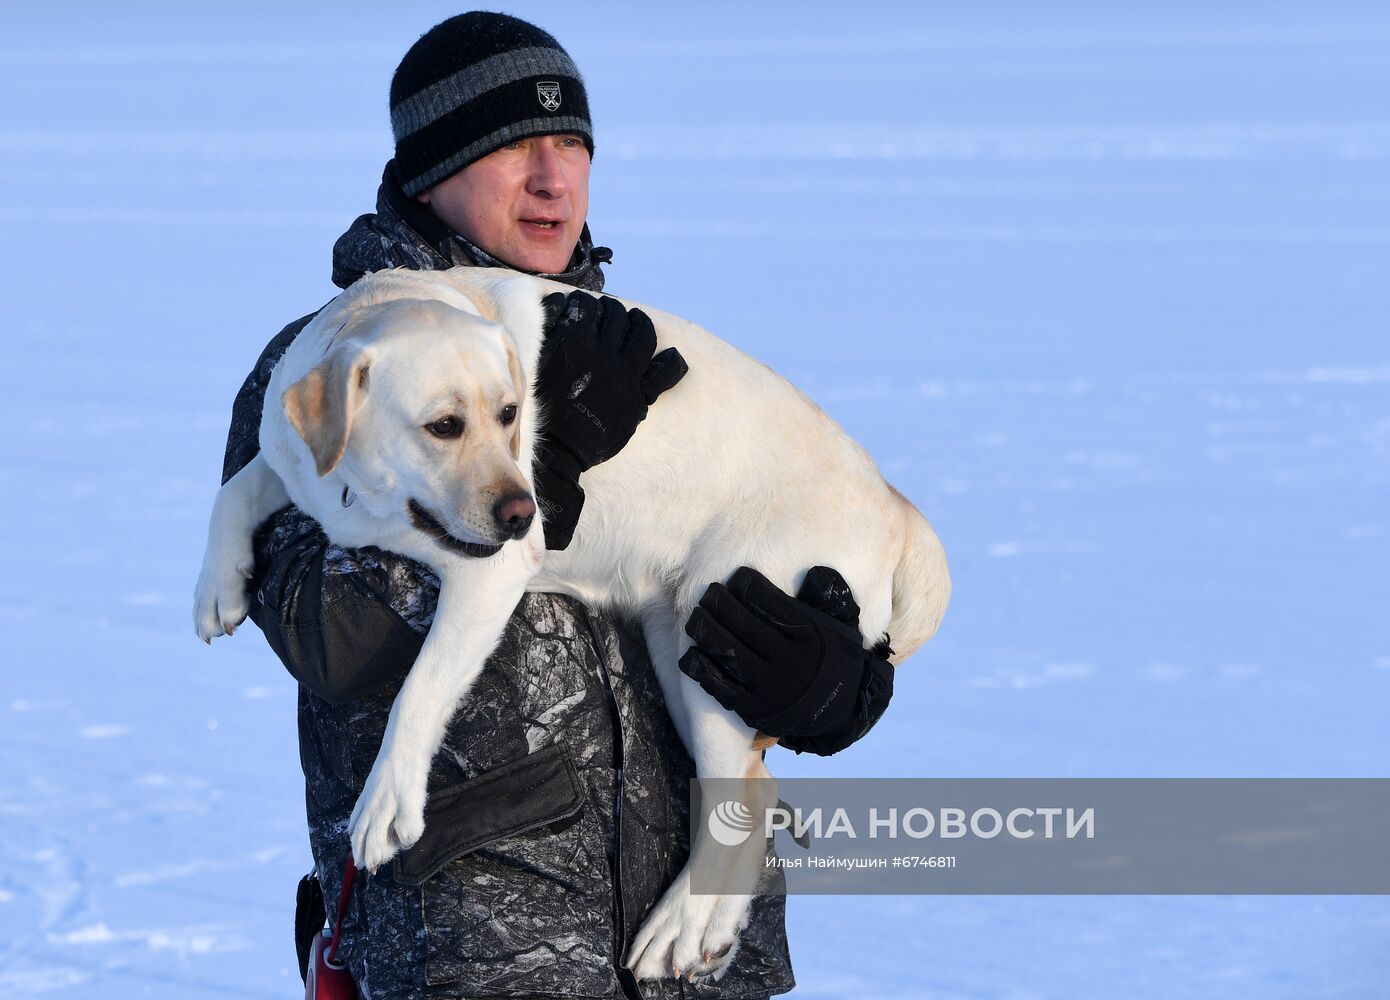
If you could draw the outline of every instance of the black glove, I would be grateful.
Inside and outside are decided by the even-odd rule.
[[[696,644],[682,656],[679,667],[728,709],[793,750],[828,755],[844,749],[866,733],[881,716],[891,696],[893,673],[886,640],[866,651],[858,626],[859,608],[845,580],[833,569],[818,566],[809,571],[795,599],[787,595],[754,569],[742,567],[725,584],[711,584],[692,613],[684,629]]]
[[[547,315],[546,340],[542,348],[534,388],[546,415],[542,436],[538,439],[534,477],[544,522],[547,549],[565,549],[572,538],[585,497],[579,482],[580,473],[612,457],[626,444],[656,398],[679,382],[689,368],[677,350],[671,347],[655,355],[656,337],[651,319],[639,309],[627,310],[613,297],[598,298],[579,291],[549,294],[542,303]]]

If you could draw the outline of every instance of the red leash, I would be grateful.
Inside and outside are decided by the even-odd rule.
[[[334,924],[332,945],[327,956],[327,961],[331,964],[336,965],[336,955],[341,939],[341,925],[346,911],[347,905],[354,882],[356,869],[351,853],[349,853],[343,877],[336,919]]]
[[[327,932],[322,930],[317,934],[311,947],[309,966],[306,975],[306,1000],[358,1000],[359,993],[349,971],[335,958],[341,939],[341,930],[355,876],[355,867],[350,853],[344,871],[336,920],[333,925],[331,942],[326,936]]]

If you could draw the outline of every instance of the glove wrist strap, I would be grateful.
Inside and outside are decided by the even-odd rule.
[[[894,669],[888,661],[870,653],[866,653],[863,661],[864,669],[860,681],[853,709],[839,724],[819,733],[789,736],[779,740],[783,745],[797,753],[809,752],[822,756],[829,756],[846,748],[867,734],[883,714],[892,695]]]

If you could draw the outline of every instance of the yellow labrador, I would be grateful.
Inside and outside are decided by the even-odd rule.
[[[358,864],[373,869],[418,839],[423,830],[427,774],[450,717],[494,648],[524,590],[560,592],[640,618],[674,723],[703,778],[767,777],[755,732],[679,671],[678,660],[690,643],[681,628],[707,585],[748,564],[793,594],[810,566],[832,565],[844,575],[861,607],[861,629],[869,642],[888,632],[899,663],[934,635],[946,608],[950,585],[944,550],[926,519],[883,479],[866,453],[806,397],[766,367],[694,325],[646,306],[662,348],[676,346],[689,364],[689,375],[656,403],[630,443],[613,459],[583,474],[587,503],[569,549],[547,553],[530,483],[535,436],[545,419],[529,389],[543,340],[543,296],[566,286],[498,269],[459,268],[443,272],[388,271],[366,276],[334,300],[300,334],[272,373],[260,430],[261,454],[223,487],[215,502],[193,616],[204,640],[232,631],[246,617],[253,529],[290,500],[317,519],[335,544],[379,546],[434,567],[442,585],[433,627],[393,706],[381,749],[350,821],[353,854]],[[719,974],[733,956],[766,846],[755,836],[734,859],[714,848],[702,823],[689,862],[641,927],[626,960],[639,979]],[[720,896],[690,893],[691,872],[725,889]],[[750,790],[745,806],[755,817],[771,804]]]

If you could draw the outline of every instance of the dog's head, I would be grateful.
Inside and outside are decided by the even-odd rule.
[[[404,517],[447,549],[475,556],[490,555],[508,540],[526,535],[537,506],[518,464],[526,386],[513,342],[502,326],[441,302],[400,298],[358,308],[334,338],[322,362],[282,394],[285,415],[307,445],[321,477],[337,469],[373,514]]]

